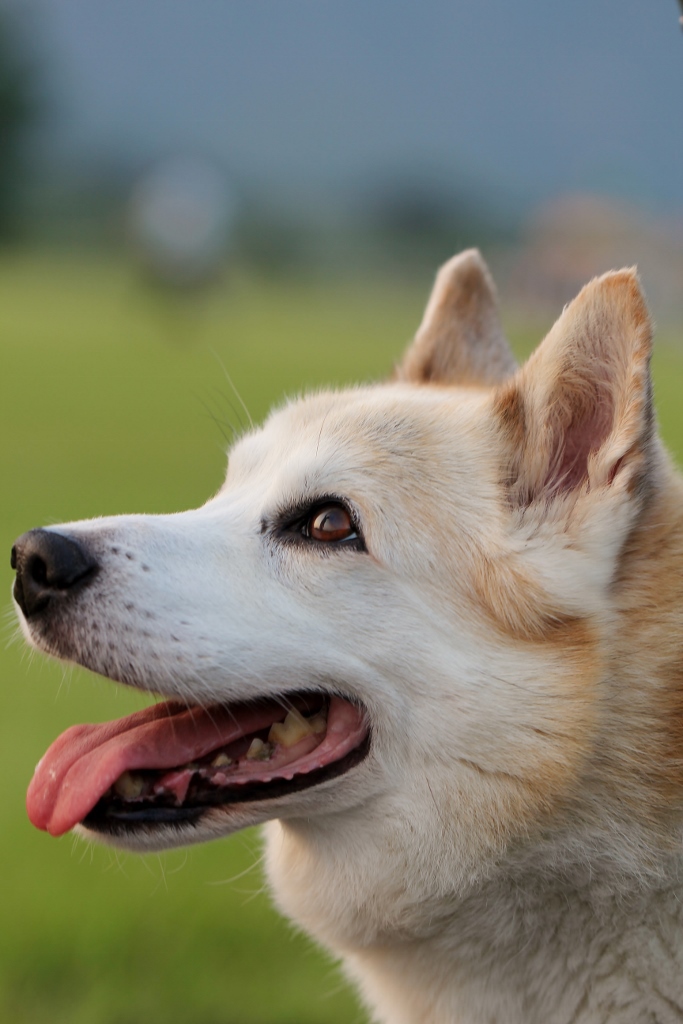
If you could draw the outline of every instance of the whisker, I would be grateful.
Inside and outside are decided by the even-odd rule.
[[[232,424],[222,421],[211,408],[208,403],[199,395],[195,392],[194,397],[204,408],[208,417],[213,421],[227,445],[231,444],[235,437],[236,432]],[[226,425],[233,435],[229,437],[224,428]]]
[[[211,350],[223,372],[238,401],[242,407],[249,421],[251,427],[253,430],[254,423],[250,413],[227,370],[223,362],[218,354],[215,350]]]
[[[238,409],[234,404],[228,395],[216,387],[215,386],[212,390],[220,401],[229,407],[236,419],[239,425],[239,430],[233,427],[234,435],[240,435],[244,433],[246,428],[243,420]]]
[[[259,856],[255,861],[242,871],[229,878],[206,882],[206,885],[213,887],[219,886],[230,885],[240,880],[251,873],[252,871],[256,870],[265,862],[265,853]]]

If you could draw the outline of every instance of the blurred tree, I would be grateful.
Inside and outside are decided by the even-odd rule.
[[[442,176],[419,172],[413,175],[396,176],[379,183],[368,196],[366,223],[376,231],[384,245],[400,263],[432,267],[446,259],[455,252],[472,245],[485,246],[507,241],[514,237],[516,225],[512,219],[483,189],[466,180],[454,182]]]
[[[35,117],[37,105],[33,86],[34,70],[26,53],[26,46],[15,19],[0,7],[0,243],[15,235],[19,223],[18,208],[18,196],[22,173],[22,152],[27,131]]]

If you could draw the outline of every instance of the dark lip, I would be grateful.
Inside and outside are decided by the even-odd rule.
[[[167,825],[182,825],[197,826],[205,815],[213,809],[249,803],[256,803],[276,800],[312,788],[343,775],[366,759],[371,747],[371,729],[362,742],[338,761],[289,780],[279,779],[266,783],[251,783],[219,789],[206,793],[198,802],[177,806],[169,805],[145,804],[132,808],[116,798],[102,798],[81,822],[86,828],[99,834],[117,836],[133,835],[139,830],[149,832],[150,828]]]

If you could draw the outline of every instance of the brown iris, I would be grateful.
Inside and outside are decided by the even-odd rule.
[[[317,509],[308,521],[308,533],[311,538],[317,541],[326,542],[342,541],[356,536],[356,531],[350,514],[342,505],[330,504]]]

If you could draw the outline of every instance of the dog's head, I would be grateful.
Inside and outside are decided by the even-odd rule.
[[[513,840],[527,834],[572,794],[600,735],[598,688],[604,672],[604,635],[614,620],[613,592],[625,549],[666,469],[653,430],[649,372],[651,327],[635,273],[623,270],[592,281],[570,305],[526,365],[517,370],[500,328],[490,277],[478,254],[469,251],[441,269],[420,330],[391,383],[315,395],[290,403],[234,445],[223,489],[200,509],[172,516],[129,516],[80,522],[25,534],[14,547],[15,596],[26,638],[39,649],[170,700],[118,723],[69,730],[42,761],[30,789],[29,809],[35,824],[58,834],[77,824],[127,848],[157,848],[199,841],[275,817],[328,849],[341,872],[351,862],[358,829],[368,834],[360,857],[418,859],[445,836],[449,879],[475,872]]]

